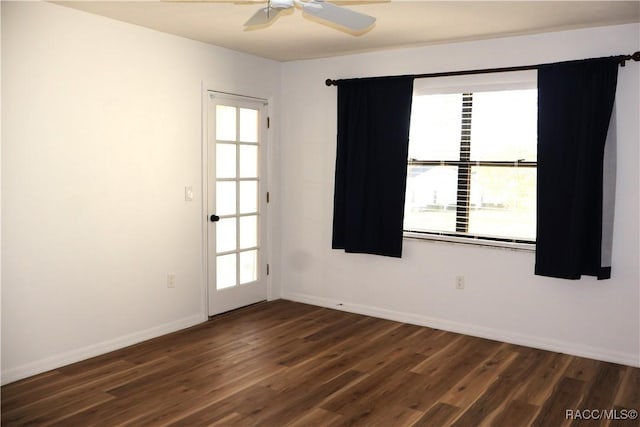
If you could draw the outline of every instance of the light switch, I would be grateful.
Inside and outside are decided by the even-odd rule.
[[[185,191],[184,193],[185,201],[193,201],[193,190],[192,186],[185,186]]]

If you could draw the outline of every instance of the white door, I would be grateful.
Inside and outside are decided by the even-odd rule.
[[[208,211],[207,233],[208,283],[208,313],[214,315],[265,300],[267,295],[265,240],[266,223],[265,146],[267,119],[265,102],[209,92],[207,137],[208,151],[208,193],[207,197]]]

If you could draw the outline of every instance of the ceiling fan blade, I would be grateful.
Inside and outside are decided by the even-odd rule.
[[[377,19],[371,16],[326,2],[311,0],[299,3],[305,13],[330,22],[354,31],[362,31],[370,27]]]
[[[245,27],[252,27],[263,26],[271,24],[277,17],[282,9],[278,9],[271,7],[260,8],[248,21],[247,20],[244,24]]]

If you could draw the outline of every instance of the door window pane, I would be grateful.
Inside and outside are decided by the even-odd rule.
[[[241,181],[240,184],[240,213],[253,213],[257,212],[257,205],[258,185],[258,181]]]
[[[254,145],[240,145],[240,178],[254,178],[258,176],[258,146]]]
[[[469,214],[469,232],[473,234],[534,240],[536,233],[536,168],[478,167],[473,167],[471,181],[471,208]]]
[[[250,251],[240,252],[240,284],[248,283],[257,280],[258,272],[257,250]]]
[[[443,231],[454,232],[456,228],[456,204],[458,172],[456,166],[409,166],[408,171],[405,207],[404,230],[427,231]]]
[[[216,183],[216,214],[220,216],[228,215],[232,215],[236,213],[236,182],[231,181],[220,181]]]
[[[237,245],[236,238],[236,218],[225,218],[219,220],[216,224],[216,251],[217,253],[235,250]]]
[[[236,145],[232,144],[216,143],[216,178],[236,178]]]
[[[257,235],[257,216],[253,215],[253,216],[240,217],[240,249],[245,249],[257,246],[258,242]]]
[[[241,108],[240,111],[240,142],[247,142],[258,143],[258,112],[257,110]]]
[[[231,106],[217,105],[216,108],[216,140],[232,141],[236,141],[236,108]]]
[[[227,255],[218,256],[216,260],[216,285],[217,289],[222,289],[232,287],[236,285],[236,253]]]

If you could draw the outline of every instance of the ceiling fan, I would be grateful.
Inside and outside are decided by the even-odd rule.
[[[262,28],[272,24],[282,11],[296,7],[300,8],[304,13],[337,26],[353,32],[361,32],[371,27],[375,22],[377,18],[322,0],[268,0],[267,6],[260,9],[247,21],[244,24],[245,29],[253,29]]]

